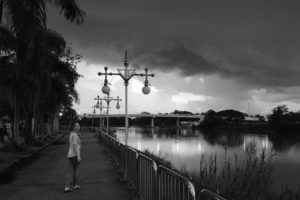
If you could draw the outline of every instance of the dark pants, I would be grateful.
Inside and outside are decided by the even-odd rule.
[[[78,174],[77,169],[79,164],[77,158],[78,157],[70,157],[72,158],[68,158],[68,167],[66,177],[65,187],[70,187],[71,189],[71,187],[76,185],[77,184],[77,180]]]

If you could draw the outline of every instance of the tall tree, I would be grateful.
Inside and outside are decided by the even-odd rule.
[[[14,108],[14,132],[16,136],[18,133],[18,103],[19,101],[18,96],[18,91],[20,87],[20,77],[25,77],[35,91],[32,98],[33,102],[33,119],[35,119],[37,114],[37,108],[39,97],[41,93],[41,83],[43,74],[47,73],[46,63],[47,59],[45,55],[46,45],[44,45],[47,29],[46,27],[47,17],[46,7],[47,3],[51,4],[57,7],[60,14],[64,16],[68,20],[78,25],[82,24],[85,14],[79,7],[75,0],[0,0],[0,9],[1,25],[0,27],[2,39],[7,38],[12,39],[7,44],[16,54],[16,60],[15,80],[13,96]]]
[[[70,48],[65,46],[66,44],[62,36],[52,31],[49,31],[49,45],[48,49],[50,54],[52,54],[48,56],[48,72],[44,78],[44,89],[41,96],[40,110],[45,111],[41,114],[47,118],[48,126],[48,133],[53,120],[53,116],[57,115],[63,107],[69,106],[74,101],[79,101],[78,94],[75,88],[75,84],[80,76],[76,70],[76,65],[80,60],[81,57],[77,55],[74,56]]]

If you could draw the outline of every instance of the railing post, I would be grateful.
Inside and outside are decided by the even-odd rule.
[[[158,198],[158,191],[157,193],[158,189],[157,187],[158,185],[158,180],[157,182],[158,178],[158,169],[157,165],[153,160],[153,167],[154,171],[153,178],[153,183],[151,184],[153,184],[152,188],[153,186],[152,190],[153,188],[152,195],[152,200],[157,200]]]
[[[154,117],[152,117],[151,120],[151,128],[154,128]]]

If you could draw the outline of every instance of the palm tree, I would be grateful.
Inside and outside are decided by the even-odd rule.
[[[43,113],[40,113],[47,118],[48,128],[48,134],[53,120],[53,116],[57,115],[63,106],[68,105],[70,102],[79,100],[77,91],[75,89],[75,84],[80,76],[76,71],[76,65],[80,60],[80,56],[72,56],[71,49],[66,47],[66,43],[62,36],[52,31],[48,31],[48,61],[48,73],[44,76],[43,80],[44,84],[44,89],[42,93],[39,106]]]
[[[47,73],[46,64],[46,59],[45,55],[46,51],[44,43],[47,31],[46,26],[47,19],[46,4],[49,3],[57,7],[60,13],[68,20],[78,25],[82,24],[85,14],[79,7],[75,0],[0,0],[0,20],[1,24],[0,28],[1,34],[1,39],[10,38],[5,46],[15,52],[16,58],[16,69],[15,73],[16,81],[14,89],[14,102],[13,100],[14,108],[14,131],[15,135],[18,135],[18,91],[21,84],[16,80],[19,80],[21,76],[26,78],[31,86],[35,89],[35,93],[33,93],[33,119],[36,119],[37,111],[37,107],[41,90],[40,84],[44,73]],[[7,18],[3,18],[4,15]]]

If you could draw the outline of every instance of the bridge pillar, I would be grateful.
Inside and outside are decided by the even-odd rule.
[[[176,122],[177,129],[178,128],[180,128],[180,122],[179,117],[177,117]]]
[[[155,124],[154,123],[154,117],[152,117],[151,120],[151,128],[154,128]]]

